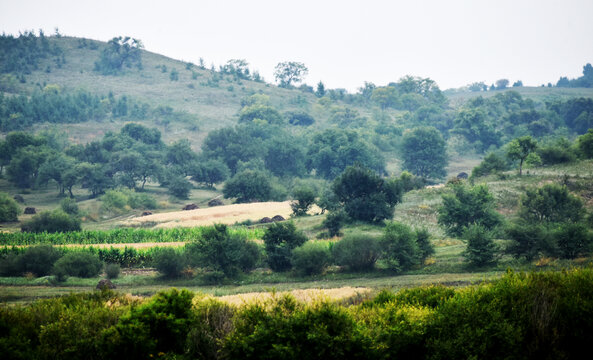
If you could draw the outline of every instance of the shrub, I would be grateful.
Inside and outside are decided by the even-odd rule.
[[[541,160],[543,165],[550,165],[562,163],[567,163],[576,160],[576,155],[570,143],[564,139],[560,139],[557,144],[546,146],[541,147],[537,149],[537,153]]]
[[[310,241],[292,250],[292,265],[300,274],[308,275],[321,274],[330,263],[331,254],[327,243],[313,242]]]
[[[72,216],[59,209],[60,210],[46,211],[36,215],[28,221],[24,222],[21,226],[21,230],[24,232],[33,232],[37,233],[42,232],[46,232],[51,233],[58,232],[81,231],[81,220],[76,216]]]
[[[349,267],[348,268],[353,271],[360,271],[372,269],[379,256],[379,244],[377,239],[371,236],[358,233],[354,233],[346,236],[332,247],[332,255],[337,265]]]
[[[485,176],[508,170],[508,166],[504,159],[494,153],[490,153],[483,159],[481,163],[472,170],[471,178],[473,178]]]
[[[438,223],[444,227],[448,235],[455,236],[461,236],[465,228],[472,224],[479,224],[490,230],[499,225],[502,221],[501,216],[494,210],[495,204],[494,198],[486,185],[479,185],[472,187],[467,187],[463,185],[453,185],[453,194],[445,194],[442,196],[443,200],[443,204],[438,210]]]
[[[196,321],[194,323],[187,336],[186,353],[190,359],[223,359],[228,358],[223,350],[223,346],[227,337],[234,328],[233,319],[236,312],[234,307],[226,303],[210,298],[205,297],[197,301],[194,300],[195,308],[194,313]]]
[[[420,252],[420,257],[422,261],[426,260],[428,258],[436,252],[430,240],[431,234],[427,229],[420,229],[415,232],[416,237],[416,241]]]
[[[86,278],[96,277],[104,266],[98,256],[87,251],[74,251],[68,253],[55,262],[52,272],[59,280],[63,280],[68,276],[72,276]]]
[[[79,213],[79,208],[77,203],[75,199],[69,198],[65,198],[60,202],[60,206],[63,211],[67,214],[72,215],[78,215]]]
[[[315,203],[316,193],[312,188],[306,187],[299,187],[293,191],[293,195],[294,201],[290,205],[294,216],[301,216],[306,215],[311,206]]]
[[[186,245],[186,251],[191,264],[195,266],[199,266],[215,272],[222,272],[224,276],[230,278],[235,277],[242,271],[251,271],[255,266],[259,259],[260,252],[257,244],[246,239],[246,237],[236,233],[231,234],[225,224],[217,224],[215,226],[203,229],[201,237]]]
[[[340,231],[342,227],[346,224],[349,218],[345,211],[340,209],[340,210],[331,211],[326,217],[322,223],[322,226],[328,229],[329,235],[331,237],[341,235]]]
[[[38,276],[44,276],[50,274],[55,262],[62,257],[62,252],[50,245],[38,245],[36,246],[28,247],[23,253],[18,256],[17,262],[20,273],[30,272]]]
[[[0,222],[7,222],[18,221],[18,216],[20,212],[20,208],[14,199],[10,197],[7,193],[0,192]]]
[[[271,225],[267,228],[263,236],[268,263],[273,271],[285,271],[291,269],[291,255],[293,249],[305,243],[307,239],[304,234],[296,229],[294,223],[290,222],[279,222]]]
[[[523,221],[517,221],[508,226],[505,231],[510,242],[505,251],[517,258],[525,257],[529,262],[541,254],[553,255],[555,253],[555,249],[553,245],[553,240],[548,231],[544,226]]]
[[[117,212],[124,209],[128,206],[133,209],[154,209],[158,207],[155,198],[145,193],[142,193],[127,189],[121,189],[117,190],[107,190],[105,194],[101,196],[102,205],[102,209],[108,211],[113,211]]]
[[[166,248],[161,248],[154,254],[153,263],[155,267],[164,277],[171,278],[176,278],[180,276],[181,272],[184,268],[186,263],[184,255],[178,251],[174,249],[169,247],[164,247]]]
[[[126,190],[128,197],[127,203],[131,208],[136,209],[157,209],[157,202],[155,198],[145,193],[141,193],[134,191]]]
[[[414,266],[419,264],[421,259],[421,253],[417,243],[416,235],[409,226],[395,222],[387,224],[380,242],[381,250],[381,258],[392,270],[399,271],[403,271],[408,270]]]
[[[115,279],[119,277],[120,271],[120,266],[119,264],[109,263],[111,264],[106,264],[105,269],[106,277],[109,279]]]
[[[560,225],[553,233],[553,237],[558,250],[558,254],[561,258],[572,259],[590,252],[593,239],[584,225],[580,224],[571,224],[569,223]]]
[[[585,214],[585,212],[582,201],[577,197],[569,193],[567,187],[556,184],[546,184],[539,188],[531,189],[527,189],[525,194],[520,199],[519,216],[523,219],[529,222],[549,223],[556,222],[577,222],[581,220]]]
[[[466,261],[470,266],[480,267],[492,264],[496,262],[496,253],[498,249],[494,242],[492,233],[482,226],[480,225],[470,225],[464,232],[463,237],[467,243],[467,247],[463,254]]]
[[[190,192],[192,188],[192,184],[184,177],[180,176],[176,176],[169,180],[168,188],[169,192],[174,196],[180,199],[188,199]]]
[[[587,133],[578,137],[577,142],[577,146],[579,150],[584,157],[587,158],[593,158],[593,129],[588,129]]]
[[[272,197],[273,187],[269,176],[263,172],[258,170],[244,170],[239,172],[225,183],[223,190],[224,198],[236,198],[236,203],[241,203],[257,201],[269,201]]]

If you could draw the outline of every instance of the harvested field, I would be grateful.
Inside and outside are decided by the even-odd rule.
[[[257,292],[247,293],[217,297],[218,300],[228,303],[232,305],[239,306],[247,303],[264,302],[267,300],[280,297],[286,294],[291,294],[299,301],[310,303],[319,300],[341,300],[350,298],[369,293],[372,289],[363,287],[356,287],[356,288],[347,286],[347,287],[328,289],[304,289],[282,292]]]
[[[283,202],[269,202],[242,204],[237,204],[200,209],[162,213],[139,217],[123,221],[121,225],[128,226],[141,226],[152,223],[156,223],[155,228],[190,227],[209,225],[217,223],[228,224],[232,224],[249,220],[255,222],[264,217],[272,217],[276,215],[280,215],[285,218],[289,218],[292,211],[290,207],[290,201]],[[314,208],[309,212],[314,213],[320,212],[320,209]]]

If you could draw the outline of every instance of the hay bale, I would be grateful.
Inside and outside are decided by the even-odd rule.
[[[286,219],[284,218],[280,215],[277,215],[273,217],[272,220],[274,222],[284,221]]]
[[[468,174],[465,172],[461,172],[457,175],[457,179],[468,179]]]
[[[26,207],[24,211],[24,214],[35,214],[37,213],[35,208],[33,207]]]
[[[152,212],[150,211],[143,211],[141,215],[141,216],[145,216],[152,215]]]
[[[217,199],[213,199],[208,202],[208,206],[210,206],[211,207],[224,205],[224,204],[221,200]]]
[[[196,204],[192,203],[193,204],[188,204],[183,207],[182,210],[192,210],[199,209],[199,208]]]
[[[115,289],[116,289],[116,286],[108,279],[103,279],[99,281],[96,287],[96,289],[100,290]]]
[[[272,223],[273,221],[272,219],[268,217],[265,217],[259,220],[260,225],[261,224]]]

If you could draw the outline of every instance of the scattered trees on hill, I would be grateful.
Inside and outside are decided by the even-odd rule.
[[[56,43],[50,44],[49,40],[45,35],[41,29],[38,36],[32,31],[25,31],[17,37],[4,34],[0,35],[0,73],[15,73],[20,75],[29,74],[34,70],[38,70],[40,61],[49,57],[55,57],[57,63],[61,64],[65,60],[63,57],[63,51]]]
[[[446,152],[445,142],[439,132],[433,127],[425,127],[421,128],[417,128],[405,133],[402,140],[402,148],[403,168],[418,176],[425,178],[440,178],[446,175],[445,167],[448,162]]]

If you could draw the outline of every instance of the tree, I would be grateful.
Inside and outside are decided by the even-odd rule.
[[[448,161],[447,159],[445,142],[438,130],[433,127],[423,127],[417,128],[403,134],[402,147],[403,168],[415,174],[424,178],[434,177],[438,178],[446,176],[445,167]]]
[[[390,219],[393,215],[395,205],[401,201],[402,197],[402,190],[398,180],[384,180],[371,170],[358,165],[347,167],[345,171],[337,178],[333,181],[332,188],[337,197],[339,202],[343,205],[345,211],[352,219],[370,222],[379,222],[385,219]]]
[[[239,123],[248,123],[253,121],[257,119],[266,121],[269,124],[283,124],[284,121],[281,114],[274,108],[267,105],[255,104],[253,105],[247,106],[241,109],[239,116]]]
[[[317,85],[316,92],[315,90],[315,94],[317,97],[321,97],[325,96],[326,92],[324,84],[320,81]]]
[[[447,233],[452,236],[461,236],[467,227],[473,224],[482,225],[485,229],[490,230],[501,224],[501,216],[494,210],[495,206],[494,198],[486,185],[479,185],[472,187],[468,187],[464,185],[453,185],[453,194],[445,194],[442,196],[443,202],[442,206],[438,209],[438,223],[442,226],[444,226]]]
[[[168,187],[169,192],[174,196],[180,199],[188,199],[190,192],[192,188],[192,184],[183,176],[177,175],[178,176],[173,175],[169,180]]]
[[[0,191],[0,222],[7,222],[18,221],[18,215],[20,211],[19,207],[15,200],[6,193]]]
[[[312,188],[308,187],[299,187],[293,191],[293,201],[290,205],[294,216],[302,216],[307,214],[307,212],[315,202],[316,196],[316,192]]]
[[[77,174],[74,170],[75,166],[75,159],[64,155],[60,153],[57,153],[52,155],[40,166],[38,180],[39,183],[47,183],[48,180],[54,180],[57,184],[61,195],[65,194],[67,184],[70,190],[76,181],[76,177],[72,178],[72,176]]]
[[[291,269],[291,257],[293,249],[303,244],[308,240],[302,232],[298,231],[293,222],[277,222],[279,223],[274,223],[267,228],[263,236],[265,246],[265,250],[268,258],[268,263],[273,271],[285,271]]]
[[[463,252],[463,256],[470,266],[481,267],[492,264],[496,262],[496,255],[498,248],[494,242],[492,233],[482,225],[472,224],[464,230],[463,237],[467,244],[466,250]]]
[[[582,224],[566,223],[568,224],[563,224],[554,231],[553,235],[558,249],[558,253],[561,258],[573,259],[581,255],[587,254],[592,250],[593,236],[590,235],[586,227]]]
[[[496,88],[497,90],[501,90],[506,89],[509,84],[509,80],[507,79],[500,79],[496,81]]]
[[[213,159],[194,165],[190,171],[190,175],[194,181],[206,184],[207,187],[213,188],[215,183],[219,183],[226,180],[229,176],[230,171],[226,165],[222,161]]]
[[[582,201],[577,197],[569,193],[567,187],[556,184],[547,184],[539,188],[527,189],[524,195],[521,196],[518,213],[521,218],[529,222],[544,223],[577,222],[583,219],[585,212]]]
[[[496,132],[494,128],[486,123],[487,117],[485,111],[480,108],[466,108],[459,111],[454,120],[454,127],[450,132],[463,136],[465,139],[476,147],[478,151],[482,152],[486,150],[491,146],[498,146],[500,141],[500,135]]]
[[[578,140],[577,141],[577,146],[579,150],[585,157],[586,158],[593,158],[593,129],[589,129],[586,134],[579,136]]]
[[[95,71],[97,71],[104,75],[117,75],[123,70],[124,66],[128,68],[135,66],[139,69],[142,69],[141,56],[141,50],[143,46],[140,40],[127,37],[123,37],[115,37],[108,42],[107,47],[103,49],[99,58],[95,63]]]
[[[522,176],[522,170],[523,164],[529,155],[537,149],[537,142],[529,136],[524,136],[515,139],[508,143],[506,147],[506,154],[509,159],[514,160],[519,160],[519,175]]]
[[[472,171],[471,177],[473,178],[485,176],[507,170],[507,165],[503,158],[494,153],[489,153],[482,161],[479,165],[475,167]]]
[[[513,83],[512,87],[523,87],[523,82],[521,80],[517,80],[517,81]]]
[[[241,203],[263,201],[268,201],[272,195],[272,185],[268,175],[261,171],[255,170],[245,170],[238,173],[225,183],[223,190],[224,198],[236,198],[236,203]]]
[[[383,109],[390,108],[388,107],[393,107],[398,104],[398,93],[395,87],[389,86],[383,87],[378,87],[373,90],[370,98],[373,102],[377,104]]]
[[[281,177],[298,177],[303,176],[306,172],[306,161],[302,143],[296,138],[284,136],[286,137],[277,137],[267,142],[267,152],[264,158],[264,161],[267,169],[271,171],[275,175]]]
[[[43,232],[47,232],[51,233],[56,232],[60,232],[81,231],[81,220],[76,216],[72,216],[67,214],[61,210],[46,211],[36,215],[32,218],[21,225],[21,230],[24,232],[33,232],[38,233]]]
[[[306,112],[300,111],[295,111],[291,112],[286,112],[285,114],[285,118],[288,119],[289,124],[299,126],[308,126],[312,125],[315,121],[315,120],[311,115]]]
[[[292,86],[293,83],[301,82],[308,72],[307,67],[303,63],[297,62],[282,62],[277,64],[275,68],[274,76],[280,87],[288,88]]]
[[[422,255],[417,243],[416,234],[407,225],[396,222],[391,222],[385,228],[383,236],[380,241],[382,252],[381,258],[385,261],[392,270],[399,271],[405,271],[420,263]]]

